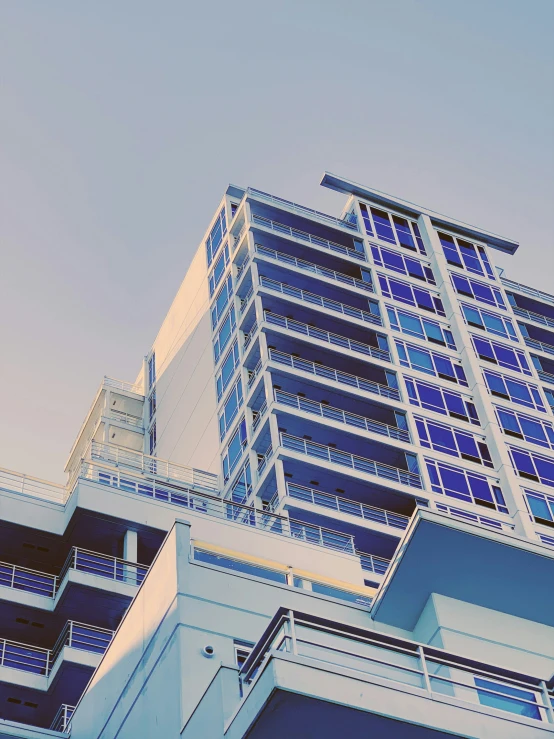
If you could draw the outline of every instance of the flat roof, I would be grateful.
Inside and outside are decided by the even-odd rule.
[[[359,184],[326,171],[320,183],[323,186],[336,191],[369,200],[386,208],[390,208],[403,213],[412,218],[416,218],[421,214],[428,215],[435,227],[451,230],[469,240],[481,241],[490,247],[509,254],[514,254],[519,246],[518,242],[470,225],[410,202],[375,189]]]

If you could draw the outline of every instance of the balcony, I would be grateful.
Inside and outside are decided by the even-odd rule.
[[[340,219],[321,212],[272,195],[253,188],[247,188],[247,196],[252,196],[256,198],[264,200],[274,205],[279,208],[284,208],[305,217],[317,220],[336,227],[345,228],[358,232],[358,227],[357,220],[354,215],[347,219]]]
[[[389,399],[397,400],[401,400],[399,389],[385,385],[354,375],[336,370],[330,367],[285,353],[274,349],[270,349],[269,354],[270,360],[281,365],[287,366],[306,373],[332,381],[347,387],[353,388]]]
[[[411,443],[410,435],[407,430],[376,421],[361,415],[350,413],[334,407],[317,402],[313,400],[276,389],[274,393],[275,401],[280,404],[292,408],[355,428],[372,433],[383,435],[395,440]]]
[[[283,433],[280,433],[281,446],[285,449],[295,452],[320,460],[358,471],[366,474],[414,488],[422,489],[422,482],[419,474],[388,465],[380,462],[352,454],[335,448]]]
[[[59,709],[50,727],[52,731],[64,732],[69,733],[70,729],[71,719],[75,710],[75,707],[67,704],[62,704]]]
[[[313,274],[327,278],[335,282],[362,290],[365,292],[374,292],[374,287],[372,283],[345,274],[331,269],[326,268],[309,261],[304,260],[283,252],[275,250],[263,245],[256,243],[255,248],[256,253],[265,258],[290,266],[295,267],[307,273]]]
[[[552,703],[544,682],[538,677],[503,668],[428,645],[301,612],[280,608],[241,668],[239,675],[242,699],[225,728],[225,739],[270,739],[281,736],[298,736],[298,726],[309,727],[310,736],[333,739],[348,730],[351,735],[386,739],[437,739],[455,736],[478,736],[482,739],[532,739],[552,733]]]
[[[548,327],[554,328],[554,319],[548,317],[532,311],[527,310],[518,306],[511,305],[513,312],[517,315],[526,318],[531,321],[541,324]]]
[[[322,296],[301,289],[291,285],[282,283],[264,276],[260,276],[260,285],[261,287],[321,308],[367,323],[382,326],[382,320],[380,316]]]
[[[50,482],[23,474],[0,468],[0,489],[21,495],[33,498],[38,498],[60,504],[64,504],[69,496],[69,492],[66,486]]]
[[[504,277],[501,277],[501,282],[504,287],[534,298],[540,301],[543,301],[554,305],[554,296],[534,288],[522,284]]]
[[[81,477],[86,480],[113,487],[128,493],[151,498],[155,501],[159,501],[187,509],[192,513],[210,516],[261,530],[265,532],[298,540],[335,550],[355,554],[355,549],[352,537],[326,528],[295,521],[286,517],[259,510],[214,496],[173,485],[168,485],[158,481],[134,477],[120,473],[90,462],[84,462]],[[131,578],[134,564],[126,564],[131,570]],[[269,457],[273,453],[269,449]]]
[[[536,350],[544,352],[548,354],[554,355],[554,345],[548,344],[544,342],[537,340],[527,336],[524,336],[524,341],[527,346]]]
[[[363,354],[382,361],[391,362],[390,353],[385,350],[373,347],[368,344],[352,340],[344,336],[320,329],[302,322],[279,315],[268,311],[264,311],[264,321],[273,326],[277,326],[286,330],[318,340],[334,346],[340,347],[356,353]]]

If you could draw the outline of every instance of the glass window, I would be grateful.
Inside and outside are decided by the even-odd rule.
[[[149,396],[148,400],[149,410],[149,420],[151,421],[155,414],[157,406],[156,393],[156,389],[154,388]]]
[[[488,389],[492,395],[510,400],[515,403],[521,405],[534,408],[541,411],[546,411],[538,389],[533,385],[510,378],[488,370],[484,370],[483,372]]]
[[[371,249],[374,263],[380,266],[415,278],[432,284],[436,284],[433,273],[430,267],[417,260],[378,246],[372,244]]]
[[[387,311],[391,328],[397,331],[434,343],[446,346],[452,349],[456,349],[456,347],[452,333],[447,329],[443,328],[439,323],[387,305]]]
[[[455,266],[480,275],[486,276],[490,279],[494,280],[495,276],[483,246],[478,246],[448,234],[438,232],[439,239],[441,243],[445,257],[448,263]]]
[[[479,425],[479,421],[476,409],[473,403],[458,393],[435,386],[429,385],[419,380],[405,377],[405,380],[410,404],[417,406],[462,420],[468,421],[473,424]]]
[[[546,388],[543,388],[548,403],[552,410],[553,408],[554,410],[554,391]]]
[[[467,386],[468,384],[462,367],[458,360],[453,360],[446,356],[409,344],[406,342],[396,340],[396,345],[398,352],[400,364],[441,378]]]
[[[518,372],[528,375],[532,374],[525,356],[523,352],[487,339],[471,336],[476,353],[481,359]]]
[[[209,276],[209,284],[210,296],[213,295],[229,263],[229,250],[227,245],[226,245],[217,260]]]
[[[222,440],[231,424],[238,412],[243,402],[243,396],[241,379],[239,377],[226,399],[222,411],[219,416],[219,424],[220,440]]]
[[[503,512],[508,514],[508,510],[501,491],[497,484],[484,476],[426,458],[425,460],[431,481],[432,490],[436,493],[442,494]]]
[[[222,242],[223,238],[227,231],[225,211],[225,207],[223,207],[218,216],[206,241],[206,248],[208,267],[210,266]]]
[[[496,407],[496,413],[500,426],[506,435],[513,436],[543,447],[554,449],[554,430],[552,422],[527,416],[516,411],[504,408]]]
[[[227,387],[239,363],[239,353],[237,340],[235,341],[222,363],[220,372],[216,375],[216,385],[217,397],[218,403],[221,398],[223,393]]]
[[[525,450],[509,447],[510,456],[511,456],[514,469],[518,475],[524,478],[534,480],[548,486],[554,487],[554,460],[546,458],[541,455]]]
[[[374,235],[373,228],[367,206],[363,203],[360,203],[360,209],[366,232],[368,235],[372,236]]]
[[[379,274],[378,278],[382,294],[386,297],[444,316],[445,312],[441,299],[437,296],[424,289],[416,287],[404,282]]]
[[[277,582],[286,583],[287,581],[286,573],[279,571],[273,570],[248,562],[238,560],[215,552],[211,552],[194,548],[194,560],[214,565],[245,574],[254,576]]]
[[[212,303],[211,315],[212,329],[214,329],[222,316],[225,309],[233,293],[232,282],[232,276],[229,274],[223,286],[217,295],[213,304]]]
[[[390,221],[389,214],[386,212],[373,207],[371,209],[377,237],[382,240],[396,244],[396,240],[394,232]]]
[[[152,455],[154,454],[157,442],[157,436],[156,423],[155,421],[149,432],[149,454]]]
[[[222,461],[223,473],[225,482],[228,480],[231,473],[236,466],[242,455],[247,442],[246,425],[244,417],[237,427],[235,432],[228,443],[224,453]]]
[[[152,388],[156,381],[156,363],[155,352],[152,352],[148,360],[148,389]]]
[[[415,420],[421,445],[435,450],[489,467],[493,467],[488,448],[484,442],[471,434],[454,428],[449,427],[431,420],[415,416]]]
[[[462,310],[466,323],[471,326],[478,328],[493,334],[498,335],[516,342],[519,341],[512,322],[510,319],[502,317],[476,307],[473,307],[466,304],[461,304]]]
[[[488,285],[466,277],[451,273],[451,280],[455,290],[458,294],[470,297],[479,302],[483,302],[498,308],[506,310],[506,307],[500,291],[496,288],[492,288]]]
[[[250,465],[249,461],[247,461],[236,477],[231,487],[230,499],[236,503],[245,504],[248,500],[252,491],[252,485]]]
[[[235,311],[233,306],[228,313],[215,337],[214,344],[214,361],[217,363],[236,326]]]
[[[396,215],[390,214],[380,209],[373,207],[368,207],[365,203],[359,203],[365,230],[368,235],[413,251],[417,251],[426,256],[426,252],[417,223]]]
[[[475,683],[477,687],[482,689],[477,691],[479,702],[483,705],[510,712],[525,717],[540,720],[542,720],[540,710],[537,704],[537,698],[536,693],[489,680],[475,677]]]
[[[533,518],[539,523],[546,525],[554,525],[554,497],[528,490],[525,490],[524,493]]]

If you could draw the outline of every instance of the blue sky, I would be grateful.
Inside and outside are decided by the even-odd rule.
[[[0,213],[3,412],[0,417],[0,466],[59,481],[67,454],[103,374],[133,380],[227,183],[249,184],[330,212],[339,212],[343,198],[317,186],[325,169],[521,241],[518,256],[497,259],[512,277],[554,293],[552,207],[554,200],[554,4],[551,0],[388,0],[296,0],[187,3],[130,1],[84,3],[1,0],[0,5],[0,67],[3,71],[0,128]]]

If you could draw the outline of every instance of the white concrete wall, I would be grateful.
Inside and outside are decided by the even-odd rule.
[[[205,249],[203,242],[197,251],[153,345],[156,356],[157,391],[157,454],[160,458],[214,472],[219,473],[219,441],[217,429],[216,402]]]

